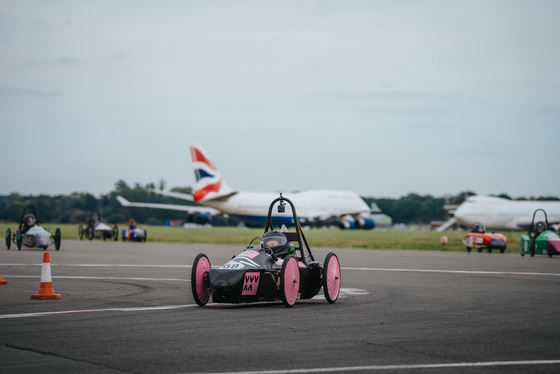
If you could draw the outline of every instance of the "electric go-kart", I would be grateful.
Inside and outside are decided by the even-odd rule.
[[[7,250],[10,250],[12,240],[18,250],[21,250],[22,244],[30,248],[43,248],[45,251],[51,243],[54,244],[56,250],[60,250],[61,240],[61,231],[57,227],[54,236],[39,224],[35,208],[29,204],[23,210],[22,218],[21,218],[19,226],[15,234],[11,235],[11,231],[8,227],[5,238]],[[29,207],[34,212],[25,214]]]
[[[90,240],[95,238],[104,240],[113,238],[114,242],[118,240],[118,235],[119,233],[117,224],[111,227],[101,222],[100,212],[97,210],[92,211],[88,220],[85,230],[80,223],[78,230],[78,236],[81,241],[84,235]],[[94,219],[94,213],[97,213],[97,219]]]
[[[507,239],[504,235],[500,234],[490,233],[486,233],[485,227],[479,222],[475,222],[471,230],[463,239],[463,243],[466,247],[467,252],[471,252],[471,248],[476,248],[480,254],[484,248],[490,253],[491,253],[493,249],[498,249],[502,253],[504,253],[507,245]]]
[[[220,267],[212,269],[208,257],[201,253],[195,258],[191,273],[191,286],[194,299],[199,306],[205,306],[211,297],[214,303],[246,303],[266,301],[282,301],[286,307],[292,307],[298,299],[311,299],[323,288],[325,297],[329,303],[334,303],[338,299],[341,282],[340,264],[337,256],[332,252],[327,255],[324,264],[315,260],[299,223],[293,202],[281,196],[271,202],[269,209],[264,234],[261,239],[259,248],[253,248],[251,245],[255,238],[244,251]],[[279,201],[278,212],[284,214],[286,201],[291,205],[296,232],[279,232],[274,229],[271,218],[272,208]]]
[[[132,218],[129,222],[129,227],[122,230],[122,241],[129,241],[146,242],[147,240],[147,232],[148,231],[137,228],[136,221]]]
[[[537,209],[534,213],[530,228],[527,235],[520,235],[520,254],[523,256],[528,253],[532,258],[535,254],[542,255],[547,255],[551,257],[554,255],[560,255],[560,237],[553,231],[549,229],[548,218],[546,212],[542,209]],[[535,224],[535,216],[538,211],[542,211],[545,216],[545,221],[539,221]]]

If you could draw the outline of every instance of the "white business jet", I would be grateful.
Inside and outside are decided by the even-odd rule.
[[[488,230],[524,230],[528,229],[531,223],[534,212],[538,209],[542,209],[546,211],[549,224],[558,224],[560,221],[560,201],[514,201],[502,198],[489,196],[470,196],[456,209],[454,216],[443,225],[439,227],[436,231],[443,231],[457,223],[470,228],[476,222],[481,222]],[[544,221],[544,213],[541,217],[537,216],[535,219]]]
[[[130,202],[119,196],[118,200],[123,206],[167,209],[184,211],[201,219],[197,222],[202,222],[211,215],[222,213],[244,222],[247,227],[265,227],[270,202],[280,196],[276,192],[242,192],[232,190],[226,182],[202,146],[196,142],[191,142],[190,151],[197,183],[192,195],[174,192],[152,191],[159,194],[195,202],[203,206],[189,206],[183,205]],[[289,198],[294,204],[302,224],[327,224],[335,222],[342,228],[354,228],[371,229],[375,228],[375,222],[371,215],[372,210],[357,193],[350,191],[326,190],[311,190],[298,192],[287,192],[282,195]],[[279,225],[293,226],[293,216],[290,206],[286,206],[285,213],[272,212],[273,225]]]

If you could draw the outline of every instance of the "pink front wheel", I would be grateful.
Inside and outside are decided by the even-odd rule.
[[[297,299],[299,291],[300,279],[299,269],[298,264],[296,258],[289,254],[284,260],[282,266],[280,274],[280,283],[281,297],[283,302],[286,307],[292,307],[295,303]]]
[[[324,293],[325,297],[329,303],[335,303],[338,298],[340,289],[341,279],[340,265],[337,257],[335,253],[330,252],[326,257],[324,266],[323,271],[323,285]]]
[[[191,274],[191,286],[193,297],[196,303],[200,306],[205,306],[209,300],[210,294],[210,289],[206,288],[204,283],[208,276],[208,273],[211,267],[210,263],[206,255],[200,253],[195,259],[192,267]]]

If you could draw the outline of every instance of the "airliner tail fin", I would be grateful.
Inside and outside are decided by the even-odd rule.
[[[200,202],[228,196],[235,193],[225,181],[220,173],[200,143],[196,142],[190,142],[190,151],[197,183],[193,193],[194,202]]]

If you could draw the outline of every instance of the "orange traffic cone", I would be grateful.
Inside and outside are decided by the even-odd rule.
[[[2,279],[1,273],[0,275],[0,285],[4,285],[7,284],[7,281]]]
[[[45,251],[44,255],[42,269],[40,288],[37,294],[31,295],[31,299],[61,299],[61,294],[55,294],[52,286],[52,282],[50,266],[50,262],[49,253]]]

